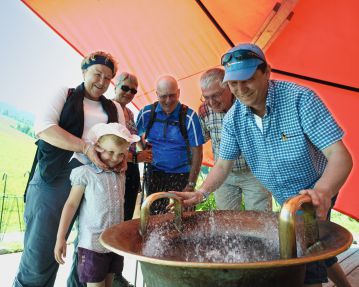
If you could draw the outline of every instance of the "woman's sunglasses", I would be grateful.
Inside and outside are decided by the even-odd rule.
[[[131,94],[135,95],[137,92],[137,90],[133,88],[128,87],[130,86],[125,85],[121,85],[121,87],[120,87],[122,91],[126,92],[126,93],[130,91]]]
[[[262,60],[264,63],[264,59],[252,51],[248,50],[238,50],[236,51],[224,54],[221,59],[221,65],[225,66],[229,64],[233,58],[236,62],[237,62],[248,59],[252,59],[254,58]]]

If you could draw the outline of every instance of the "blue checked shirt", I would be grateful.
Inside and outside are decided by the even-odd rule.
[[[221,139],[221,135],[223,120],[226,114],[225,112],[214,112],[205,102],[199,107],[198,114],[202,129],[205,142],[211,140],[212,150],[214,156],[215,162],[218,159],[220,143]],[[237,172],[241,170],[249,170],[249,168],[242,156],[240,156],[235,160],[232,171]]]
[[[168,115],[164,113],[160,104],[158,104],[155,111],[156,113],[156,119],[146,140],[152,144],[153,160],[151,164],[154,169],[170,173],[182,173],[191,171],[188,162],[187,150],[185,141],[180,131],[179,122],[179,112],[181,104],[179,102],[174,111]],[[201,128],[197,114],[192,109],[188,108],[185,123],[186,125],[189,142],[190,147],[196,147],[202,145],[204,141]],[[149,122],[151,111],[151,105],[148,105],[140,110],[137,120],[138,135],[141,135],[145,133]]]
[[[246,160],[252,172],[273,195],[281,205],[287,199],[297,194],[301,190],[313,187],[324,171],[327,161],[324,155],[321,151],[336,142],[342,139],[344,133],[326,107],[317,95],[309,89],[289,82],[270,80],[266,103],[266,113],[262,119],[263,125],[263,134],[255,123],[254,115],[249,107],[242,104],[237,100],[224,119],[219,157],[226,160],[235,160],[241,153]]]

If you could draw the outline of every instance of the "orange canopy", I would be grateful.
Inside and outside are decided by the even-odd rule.
[[[163,74],[171,74],[179,80],[181,91],[181,101],[195,109],[199,106],[200,91],[198,82],[201,73],[208,69],[219,65],[220,56],[233,45],[240,42],[255,42],[266,50],[267,58],[273,69],[272,78],[285,79],[306,85],[314,89],[326,103],[346,132],[345,141],[352,154],[355,164],[359,156],[359,145],[358,128],[355,121],[358,104],[359,79],[357,71],[359,59],[356,54],[359,49],[359,18],[356,13],[359,9],[359,1],[353,0],[342,1],[338,0],[283,0],[279,2],[271,0],[155,0],[151,1],[143,0],[124,1],[112,0],[63,0],[59,1],[47,0],[22,0],[26,5],[71,46],[82,55],[97,50],[108,51],[119,60],[120,71],[129,71],[137,75],[140,81],[139,93],[134,100],[135,106],[139,108],[155,100],[154,88],[156,79]],[[359,198],[355,191],[359,181],[359,169],[355,166],[338,199],[335,208],[359,220]],[[207,164],[212,162],[209,148],[207,146],[205,158]]]

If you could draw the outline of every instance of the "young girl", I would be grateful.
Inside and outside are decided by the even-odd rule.
[[[66,257],[66,234],[78,208],[80,205],[79,218],[78,271],[80,281],[87,284],[87,286],[104,286],[108,287],[112,285],[113,274],[121,271],[121,266],[122,262],[120,256],[110,252],[101,245],[99,241],[99,237],[102,232],[112,225],[120,223],[123,219],[123,213],[125,182],[125,175],[121,173],[117,173],[113,171],[104,171],[91,163],[75,168],[71,173],[70,179],[72,184],[72,189],[63,209],[57,236],[57,239],[54,251],[56,261],[61,264],[65,263],[62,257]],[[102,161],[112,169],[118,167],[126,158],[130,144],[138,141],[139,137],[131,134],[123,125],[117,123],[101,124],[93,125],[88,134],[89,140],[94,143],[94,147]]]

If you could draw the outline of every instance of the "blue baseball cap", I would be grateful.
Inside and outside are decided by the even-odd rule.
[[[236,46],[230,49],[227,53],[223,55],[221,59],[221,63],[224,67],[225,71],[223,82],[232,81],[244,81],[250,79],[254,74],[257,69],[258,65],[259,65],[267,61],[263,52],[257,45],[249,43],[244,43]]]

